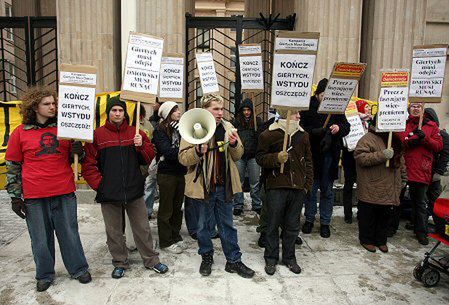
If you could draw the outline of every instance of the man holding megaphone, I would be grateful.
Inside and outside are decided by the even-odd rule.
[[[210,276],[214,251],[208,225],[211,217],[215,216],[224,253],[227,261],[225,271],[232,273],[236,273],[245,278],[252,278],[255,272],[242,263],[241,258],[242,254],[238,244],[237,231],[233,224],[233,206],[232,201],[233,195],[242,191],[238,170],[235,162],[240,159],[243,154],[243,147],[236,130],[231,123],[223,120],[224,102],[221,96],[214,94],[207,94],[201,100],[202,109],[193,109],[187,112],[181,117],[179,130],[182,138],[180,146],[179,159],[180,163],[187,167],[185,195],[193,200],[193,204],[197,204],[199,212],[198,229],[197,233],[199,249],[198,253],[203,257],[199,272],[204,276]]]

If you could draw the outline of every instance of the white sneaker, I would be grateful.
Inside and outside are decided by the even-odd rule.
[[[173,254],[179,254],[183,252],[183,249],[175,243],[168,247],[163,248],[163,250],[164,250]]]
[[[188,249],[188,245],[183,241],[179,241],[175,244],[178,245],[182,250],[186,250]]]

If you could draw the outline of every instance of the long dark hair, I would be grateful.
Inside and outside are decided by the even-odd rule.
[[[173,135],[174,129],[171,125],[171,121],[172,123],[173,121],[171,117],[174,112],[178,109],[178,106],[174,106],[176,107],[173,107],[167,116],[167,118],[160,122],[158,126],[159,130],[160,130],[166,133],[169,137],[171,140]]]

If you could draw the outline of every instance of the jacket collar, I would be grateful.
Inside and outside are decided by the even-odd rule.
[[[286,121],[285,119],[281,119],[273,123],[269,126],[269,130],[272,131],[279,129],[280,129],[285,132],[286,128]],[[290,121],[288,134],[291,136],[295,134],[296,132],[301,131],[299,132],[304,132],[304,130],[299,124],[299,122],[294,122]]]
[[[108,120],[106,122],[105,127],[110,130],[113,131],[117,132],[118,131],[122,132],[125,131],[129,127],[128,123],[125,118],[122,124],[121,124],[119,128],[116,127],[118,126],[112,123]]]
[[[49,118],[45,124],[43,124],[37,123],[36,121],[32,122],[29,123],[24,126],[24,130],[38,129],[50,127],[57,127],[57,123],[56,118]]]

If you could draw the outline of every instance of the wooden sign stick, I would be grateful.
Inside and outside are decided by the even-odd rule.
[[[421,130],[422,129],[422,125],[423,121],[424,111],[425,103],[422,103],[422,110],[419,120],[418,130],[419,129]]]
[[[328,115],[323,126],[323,128],[327,128],[326,127],[330,120],[331,116],[331,114],[328,114]]]
[[[257,131],[257,116],[256,107],[254,99],[254,93],[252,92],[250,92],[250,98],[252,102],[253,107],[252,112],[253,110],[254,126],[255,131]]]
[[[389,132],[387,144],[387,149],[390,149],[392,144],[392,132]],[[386,167],[388,168],[390,165],[390,160],[389,158],[386,162]]]
[[[78,168],[79,158],[78,154],[74,154],[74,161],[73,168],[74,178],[75,182],[78,181]]]
[[[140,108],[141,102],[139,101],[137,101],[136,106],[137,107],[136,112],[136,135],[139,134],[140,128]]]
[[[288,135],[290,119],[291,114],[291,110],[288,110],[287,114],[286,123],[286,128],[284,136],[283,148],[283,152],[286,152],[288,140],[289,135]],[[280,173],[282,174],[284,170],[284,164],[286,163],[282,163],[281,166]]]

